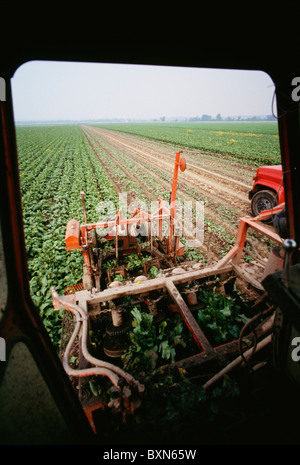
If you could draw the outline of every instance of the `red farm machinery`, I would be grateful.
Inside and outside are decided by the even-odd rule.
[[[203,388],[207,389],[235,367],[255,357],[269,345],[274,324],[275,313],[261,282],[270,273],[284,268],[283,253],[285,247],[290,254],[290,244],[285,242],[272,228],[263,225],[259,222],[270,215],[270,210],[263,211],[257,217],[241,217],[235,244],[223,258],[208,267],[199,261],[182,261],[184,248],[179,235],[180,225],[176,213],[177,209],[176,196],[178,172],[186,169],[185,160],[179,151],[176,155],[172,188],[168,205],[159,199],[158,208],[151,214],[137,208],[128,218],[123,216],[120,208],[113,219],[96,223],[87,223],[83,192],[81,192],[85,223],[81,224],[75,219],[70,220],[67,226],[65,240],[67,250],[80,250],[83,257],[83,281],[68,288],[62,297],[51,287],[54,309],[65,309],[74,315],[73,323],[68,322],[65,311],[63,336],[66,340],[62,350],[63,365],[67,374],[79,382],[79,394],[86,414],[96,434],[97,426],[94,421],[94,412],[103,407],[103,403],[98,396],[85,399],[83,386],[87,378],[92,376],[107,377],[119,392],[123,409],[133,411],[137,396],[142,398],[145,387],[142,380],[138,380],[122,367],[122,355],[128,346],[128,333],[132,327],[132,319],[126,310],[126,299],[131,298],[129,306],[138,303],[159,323],[167,315],[179,315],[193,339],[195,350],[168,364],[163,364],[162,369],[169,369],[170,365],[179,367],[194,375],[214,371],[215,375],[206,378]],[[240,282],[251,294],[247,311],[248,318],[237,337],[229,342],[216,344],[210,340],[197,320],[197,310],[203,307],[197,298],[197,289],[217,286],[219,293],[229,295],[236,282]],[[246,236],[249,228],[275,244],[268,259],[260,256]],[[104,337],[96,351],[92,349],[89,335],[95,326],[100,327]],[[131,274],[124,262],[131,256],[142,258],[138,272]],[[79,365],[72,367],[69,362],[76,340],[79,351]],[[281,211],[282,204],[272,209],[272,216]],[[149,274],[149,270],[153,265],[158,272],[154,277]],[[122,393],[125,385],[130,387],[127,391],[126,402]],[[142,240],[138,241],[137,234],[143,230]],[[98,231],[102,232],[100,245]],[[112,245],[108,248],[103,247],[104,243]],[[104,266],[111,260],[112,266]]]
[[[190,445],[223,444],[299,444],[298,423],[299,414],[300,280],[300,211],[299,206],[300,190],[299,65],[295,53],[281,53],[285,49],[296,48],[299,38],[295,15],[281,4],[275,23],[279,33],[273,35],[272,55],[269,42],[263,40],[265,23],[255,48],[252,36],[242,55],[217,53],[206,44],[199,54],[199,46],[142,44],[109,43],[92,47],[90,37],[72,40],[72,47],[61,42],[41,47],[36,41],[22,46],[14,40],[10,42],[11,53],[1,55],[0,137],[0,209],[1,223],[0,246],[0,280],[2,301],[0,308],[0,443],[5,445],[34,444],[71,444],[68,454],[78,454],[78,445],[97,445],[86,449],[88,460],[101,457],[101,444],[113,454],[119,444],[126,450],[137,443],[137,436],[130,429],[122,431],[111,412],[118,408],[140,420],[139,411],[148,402],[150,415],[143,416],[145,426],[140,441],[158,453],[166,447],[175,451]],[[181,236],[176,235],[180,219],[171,203],[161,203],[150,216],[144,207],[128,216],[121,211],[97,228],[94,217],[79,222],[75,218],[67,225],[66,244],[70,255],[83,254],[83,276],[62,296],[52,287],[53,306],[63,310],[61,352],[59,356],[31,294],[20,181],[15,109],[13,103],[13,78],[24,63],[37,60],[49,60],[88,63],[118,63],[228,70],[261,71],[269,75],[275,85],[272,106],[276,107],[282,172],[276,186],[262,185],[257,178],[249,200],[255,197],[258,212],[240,219],[236,237],[223,258],[207,264],[198,258],[184,262]],[[128,336],[136,330],[131,309],[138,304],[158,327],[167,315],[170,321],[179,319],[190,337],[186,346],[175,358],[156,359],[160,378],[150,379],[154,391],[157,387],[160,397],[152,400],[147,379],[124,366],[123,359],[127,349]],[[229,342],[214,341],[197,316],[204,311],[200,293],[213,288],[219,296],[231,295],[235,287],[247,294],[247,320]],[[221,396],[221,402],[228,400],[225,415],[220,415],[219,403],[213,402],[209,411],[209,421],[205,422],[206,404],[199,410],[198,389],[196,403],[192,403],[193,391],[184,391],[192,383],[215,402],[215,393],[228,378],[241,376],[244,389],[240,398]],[[168,411],[170,392],[167,382],[160,388],[159,383],[176,369],[186,373],[175,402],[183,398],[183,407],[192,414],[183,423],[181,413]],[[104,390],[90,391],[94,381],[109,386],[114,395],[108,405]],[[268,240],[269,255],[262,256],[257,246],[260,236],[265,244]],[[276,228],[275,220],[279,215],[286,228]],[[61,317],[54,313],[56,328],[61,329]],[[283,189],[278,191],[279,184],[284,189],[285,219],[282,215]],[[158,402],[164,415],[160,424],[157,409]],[[232,47],[232,39],[226,35],[225,46]],[[176,171],[185,164],[177,157]],[[129,267],[130,258],[138,264],[137,268]],[[268,224],[270,215],[274,216],[274,227]],[[132,234],[122,235],[122,227]],[[145,236],[134,234],[143,229]],[[137,421],[137,428],[142,430],[141,423]],[[278,195],[274,205],[274,190]],[[170,412],[170,422],[164,422]],[[146,458],[147,449],[140,452]],[[189,421],[196,417],[196,425]],[[256,176],[269,174],[261,171]]]

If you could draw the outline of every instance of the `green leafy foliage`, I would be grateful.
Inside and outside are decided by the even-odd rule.
[[[118,273],[117,273],[113,275],[112,280],[115,281],[120,281],[120,282],[124,281],[124,278],[122,274]]]
[[[220,293],[214,287],[211,292],[202,288],[198,292],[198,299],[204,304],[202,309],[198,310],[198,322],[208,333],[215,343],[220,344],[236,339],[239,335],[242,326],[247,320],[246,316],[240,313],[241,308],[234,297],[224,295]]]
[[[183,338],[183,323],[178,321],[176,318],[173,320],[168,318],[157,325],[154,324],[154,318],[152,314],[141,311],[140,307],[136,306],[130,311],[133,317],[132,328],[129,334],[130,340],[130,344],[129,348],[124,354],[122,358],[125,369],[138,373],[142,371],[151,371],[156,367],[158,359],[174,362],[176,354],[176,346],[180,345],[185,348],[186,343]]]
[[[101,200],[108,200],[117,204],[118,196],[106,175],[79,126],[58,126],[17,127],[17,143],[25,238],[31,295],[34,303],[37,307],[54,345],[58,348],[60,343],[62,312],[58,312],[53,309],[49,287],[54,286],[59,293],[64,293],[65,287],[80,282],[82,278],[82,255],[77,251],[66,252],[64,243],[66,226],[68,221],[73,218],[84,221],[80,193],[82,189],[85,193],[85,201],[88,218],[95,219],[97,203]]]
[[[158,123],[136,124],[132,123],[128,124],[100,125],[110,129],[133,134],[169,143],[183,147],[184,146],[213,153],[220,153],[238,159],[242,159],[245,164],[276,164],[280,163],[280,154],[278,132],[277,124],[273,122],[266,122],[262,123],[256,122],[223,122],[218,123],[214,122],[210,123],[206,122],[184,122],[180,123]]]
[[[153,265],[149,268],[148,273],[149,274],[151,278],[156,278],[160,272],[159,268],[157,268],[157,267]]]
[[[131,254],[125,257],[124,257],[123,261],[127,270],[131,271],[141,269],[143,268],[143,263],[148,260],[150,256],[148,255],[144,256],[144,255]]]

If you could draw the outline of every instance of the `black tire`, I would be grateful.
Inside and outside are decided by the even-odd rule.
[[[251,207],[252,213],[254,216],[258,216],[262,211],[267,210],[273,208],[277,205],[277,202],[276,193],[268,190],[263,190],[256,193],[255,193],[251,201]],[[261,221],[268,223],[272,222],[273,216],[273,215]]]
[[[281,238],[285,239],[288,237],[287,228],[286,210],[285,206],[281,211],[276,214],[273,219],[273,223],[275,231]]]

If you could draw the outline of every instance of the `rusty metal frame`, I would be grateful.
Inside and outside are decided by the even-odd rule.
[[[105,239],[114,239],[115,247],[114,251],[118,263],[119,254],[119,240],[127,236],[127,248],[129,247],[128,240],[132,238],[127,229],[130,225],[145,223],[150,224],[151,255],[154,251],[152,229],[152,222],[158,222],[158,236],[159,240],[164,241],[166,249],[165,257],[174,260],[175,264],[178,256],[183,255],[184,251],[183,245],[179,240],[178,231],[179,222],[176,216],[177,205],[176,204],[176,197],[179,167],[183,172],[187,166],[184,158],[180,158],[182,151],[177,151],[175,158],[175,162],[173,180],[169,206],[165,206],[163,200],[159,199],[159,205],[155,212],[150,214],[137,208],[129,218],[122,217],[122,209],[119,208],[114,219],[95,223],[88,223],[86,213],[84,197],[84,192],[80,191],[82,203],[84,219],[84,224],[80,225],[78,221],[73,219],[68,222],[66,229],[65,240],[66,250],[71,250],[78,249],[82,254],[85,266],[84,271],[86,275],[84,288],[92,288],[94,282],[97,289],[100,290],[99,275],[94,268],[91,251],[93,246],[93,241],[89,239],[89,232],[99,229],[113,229],[112,234],[106,234]],[[163,234],[163,221],[167,222],[167,229]]]
[[[68,237],[72,235],[73,222],[77,220],[70,220],[67,226],[66,233],[66,250],[81,249],[90,245],[88,239],[88,232],[94,229],[115,228],[115,234],[108,237],[110,238],[122,236],[121,230],[125,227],[125,231],[127,234],[127,226],[144,222],[152,223],[154,221],[158,221],[158,235],[159,239],[163,239],[162,230],[162,222],[167,220],[168,226],[167,257],[174,251],[176,256],[177,251],[173,244],[174,237],[176,237],[175,228],[178,221],[176,218],[176,197],[178,177],[178,170],[184,171],[186,167],[186,163],[184,158],[180,158],[182,151],[177,151],[175,158],[174,172],[169,207],[165,207],[163,200],[159,199],[159,206],[155,212],[151,214],[148,213],[136,208],[130,218],[122,218],[122,209],[118,209],[114,219],[101,222],[89,223],[87,221],[84,198],[84,192],[80,191],[82,202],[85,224],[80,225],[80,239],[78,244],[74,246],[73,244],[69,245],[67,242]]]
[[[284,172],[284,184],[286,196],[288,237],[295,239],[299,246],[300,228],[300,210],[299,203],[300,185],[299,180],[300,164],[299,153],[300,143],[299,120],[299,102],[291,97],[291,84],[292,78],[299,75],[297,60],[292,60],[286,55],[277,53],[276,59],[263,60],[267,49],[260,48],[260,52],[253,61],[251,53],[253,44],[243,59],[218,57],[209,50],[197,58],[197,52],[188,54],[185,47],[168,48],[167,54],[161,48],[155,50],[152,44],[141,53],[137,47],[120,46],[116,48],[107,46],[99,52],[98,48],[93,52],[81,42],[71,49],[61,44],[56,50],[53,46],[41,48],[33,44],[26,44],[22,47],[16,46],[12,53],[2,56],[2,71],[1,76],[5,78],[7,90],[6,102],[0,102],[1,112],[0,125],[1,207],[3,238],[5,249],[9,291],[8,303],[0,325],[0,335],[8,339],[7,348],[12,348],[13,342],[21,335],[26,336],[44,374],[51,391],[61,406],[61,410],[81,444],[86,440],[82,435],[86,424],[82,420],[76,421],[76,406],[72,400],[72,392],[69,388],[66,377],[60,368],[60,364],[52,348],[50,340],[30,298],[26,264],[26,256],[19,190],[14,120],[13,116],[10,80],[17,68],[28,60],[42,59],[126,63],[180,66],[210,67],[255,70],[259,69],[269,74],[275,84],[278,115],[279,138]],[[283,34],[277,34],[278,40],[275,49],[280,50],[283,44],[295,43],[294,29],[291,25]],[[282,19],[279,23],[279,29],[285,25]],[[82,416],[77,412],[77,418]]]
[[[233,272],[242,276],[249,281],[249,277],[243,273],[239,267],[241,261],[249,227],[266,236],[279,244],[282,244],[282,238],[270,229],[258,223],[261,220],[280,211],[284,205],[282,204],[274,208],[263,212],[255,218],[249,217],[242,217],[240,221],[235,246],[218,262],[212,266],[193,271],[185,271],[181,274],[156,278],[139,283],[131,283],[111,289],[111,288],[95,293],[85,291],[85,295],[84,299],[93,305],[123,297],[126,295],[139,295],[152,290],[162,289],[167,292],[179,310],[187,326],[192,333],[195,340],[200,350],[201,356],[216,355],[216,349],[211,346],[205,335],[197,323],[188,306],[185,302],[175,285],[187,282],[225,273]],[[72,296],[62,297],[61,300],[65,302],[66,308],[70,302],[74,303],[79,300],[79,293],[75,292]],[[236,345],[235,343],[230,343],[218,350],[224,354],[227,350]],[[257,283],[250,279],[250,284],[257,288]],[[54,300],[54,307],[58,305]]]
[[[223,367],[225,359],[232,359],[235,355],[240,353],[239,341],[237,340],[215,347],[212,346],[199,326],[176,286],[176,285],[193,280],[206,278],[225,273],[230,273],[233,269],[232,263],[220,267],[218,263],[216,265],[199,270],[193,271],[186,271],[179,275],[175,275],[164,278],[157,278],[138,284],[125,285],[114,289],[108,289],[99,293],[97,297],[92,297],[90,292],[86,291],[81,291],[70,296],[60,297],[57,300],[54,295],[53,301],[55,308],[67,308],[72,311],[71,305],[78,300],[80,294],[85,294],[81,302],[87,301],[90,296],[89,302],[104,302],[127,295],[139,295],[147,291],[158,289],[166,290],[178,309],[189,330],[190,330],[199,349],[199,353],[160,368],[167,371],[171,366],[175,366],[189,370],[200,367],[209,362],[216,361]],[[91,403],[86,405],[82,404],[85,413],[95,434],[97,433],[93,419],[93,412],[103,407],[103,402],[96,399]],[[265,335],[271,332],[273,324],[272,317],[264,321],[256,327],[255,332],[257,339],[261,339]],[[83,312],[88,316],[88,310],[87,305]],[[253,340],[251,333],[247,335],[247,339]],[[242,344],[242,349],[247,349],[247,347]]]
[[[235,265],[239,264],[242,258],[243,250],[246,240],[249,227],[262,234],[270,239],[275,242],[281,245],[283,243],[283,239],[279,235],[268,228],[258,222],[270,216],[270,215],[274,215],[279,212],[283,209],[285,204],[283,203],[269,210],[265,210],[255,217],[250,217],[248,216],[240,218],[240,220],[235,244],[231,250],[218,262],[220,267],[232,260]]]
[[[80,291],[64,297],[59,297],[53,292],[53,304],[56,309],[66,308],[72,312],[72,306],[81,305],[84,312],[89,318],[88,303],[94,308],[101,303],[106,302],[129,295],[141,295],[150,291],[159,289],[167,292],[179,311],[193,337],[200,351],[196,354],[160,368],[169,369],[171,365],[183,368],[187,370],[200,367],[207,363],[215,361],[224,366],[224,360],[232,358],[243,350],[248,348],[242,341],[236,340],[217,346],[211,344],[198,324],[176,285],[191,281],[204,279],[213,276],[229,273],[240,275],[254,287],[259,288],[258,284],[252,280],[240,270],[239,265],[241,261],[249,227],[280,244],[282,240],[278,235],[258,222],[270,215],[270,211],[265,211],[255,218],[245,217],[241,218],[234,247],[218,262],[211,266],[192,271],[183,270],[180,274],[172,274],[137,283],[131,283],[114,288],[109,288],[100,292],[94,293],[90,291]],[[272,315],[256,326],[255,335],[258,340],[272,331],[273,323]],[[92,412],[102,406],[97,400],[94,405],[82,406],[95,433],[95,427],[93,420]],[[280,205],[272,210],[272,214],[279,212],[284,206]],[[254,340],[250,330],[247,339]]]

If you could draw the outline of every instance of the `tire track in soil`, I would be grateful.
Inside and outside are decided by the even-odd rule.
[[[244,165],[237,161],[233,164],[230,155],[223,154],[204,152],[200,150],[189,150],[184,146],[183,151],[190,166],[194,166],[202,171],[199,174],[207,173],[209,176],[218,178],[230,185],[235,184],[243,188],[248,192],[253,175],[256,171],[256,167],[249,165]],[[136,145],[138,140],[138,148],[145,147],[148,153],[153,153],[157,159],[160,154],[165,158],[169,158],[170,162],[174,162],[174,153],[179,148],[171,144],[167,145],[161,141],[127,133],[122,133],[117,131],[99,128],[89,127],[89,128],[112,137],[116,136],[118,140]],[[213,167],[213,169],[208,169],[207,165],[209,162]],[[227,176],[224,176],[224,171],[227,172]],[[195,157],[195,155],[201,155],[201,157]]]
[[[108,131],[84,125],[82,128],[87,138],[92,136],[92,139],[128,177],[133,182],[138,184],[145,194],[145,196],[151,200],[157,200],[134,175],[123,166],[109,150],[102,145],[96,135],[109,146],[120,151],[124,157],[126,157],[142,168],[142,172],[147,172],[152,178],[157,179],[158,183],[170,191],[171,183],[166,182],[156,173],[145,167],[141,160],[149,165],[149,157],[155,167],[167,174],[173,173],[174,165],[174,149],[172,158],[168,156],[169,162],[160,152],[159,156],[153,156],[158,153],[153,151],[146,147],[146,151],[139,148],[139,136],[134,137],[134,143],[128,143],[127,137],[125,140],[119,135],[113,135]],[[250,213],[249,201],[246,202],[241,193],[231,189],[229,196],[227,188],[221,186],[221,193],[216,199],[216,183],[218,188],[220,183],[210,181],[205,190],[199,186],[199,175],[193,173],[186,182],[193,185],[194,189],[201,194],[204,193],[212,205],[212,207],[205,206],[205,216],[209,218],[215,223],[221,226],[234,239],[237,233],[239,216],[244,216]],[[219,215],[213,207],[219,206],[226,206],[231,208],[237,204],[235,197],[238,196],[238,207],[240,211],[236,212],[236,221],[234,225],[229,222],[222,220]],[[191,194],[183,191],[187,188],[184,181],[179,181],[177,191],[179,196],[187,200],[191,200]],[[264,256],[266,255],[266,248],[252,238],[259,253]],[[94,152],[99,160],[107,171],[107,168],[101,160],[94,147],[92,147]],[[209,246],[204,245],[204,249],[210,248],[211,241],[204,240]],[[240,206],[242,198],[246,212],[241,210]],[[224,175],[218,177],[224,185]],[[243,188],[242,183],[237,183],[238,189]],[[220,259],[219,255],[214,254],[215,258]],[[219,243],[219,249],[225,244]],[[201,180],[206,180],[203,175]],[[211,235],[216,237],[216,232]],[[179,174],[181,176],[187,172]],[[207,238],[208,232],[205,232]],[[138,155],[139,161],[136,158]],[[162,164],[164,168],[162,171]],[[212,243],[217,241],[215,239]]]
[[[117,164],[119,168],[131,177],[132,181],[136,183],[136,178],[127,171],[129,170],[125,170],[123,166],[118,162],[115,159],[109,151],[109,150],[104,147],[99,141],[94,138],[87,132],[84,129],[83,131],[93,152],[99,161],[106,171],[106,173],[113,184],[117,192],[122,195],[122,189],[113,181],[113,177],[107,168],[105,164],[101,159],[100,155],[96,151],[91,142],[91,138],[95,142],[99,149],[104,151],[109,157],[112,160]],[[144,184],[138,183],[143,190],[143,191],[147,193],[145,196],[150,200],[157,200],[150,191],[145,190]],[[127,198],[128,203],[130,204],[131,200],[134,200],[135,196],[130,196],[130,193]],[[201,244],[199,247],[203,251],[207,252],[207,248]],[[169,183],[164,183],[168,188],[170,187]],[[158,181],[161,185],[161,178],[158,177]],[[186,199],[189,200],[191,198],[185,195]],[[195,237],[186,235],[188,237],[193,239]],[[220,257],[214,257],[216,260]]]
[[[236,192],[229,194],[226,189],[218,196],[216,196],[216,188],[213,186],[205,184],[205,188],[197,182],[198,178],[192,173],[180,173],[180,179],[178,183],[178,193],[189,201],[191,197],[197,200],[203,200],[211,206],[206,206],[206,211],[209,212],[210,210],[215,211],[211,214],[211,218],[216,218],[215,209],[219,207],[230,207],[230,208],[233,218],[237,223],[240,217],[250,213],[249,201],[245,202],[244,196],[240,195],[238,201],[234,198],[238,196]],[[166,190],[170,190],[174,166],[174,151],[172,162],[165,163],[152,157],[153,166],[152,171],[149,167],[149,158],[146,154],[142,154],[134,147],[132,149],[133,153],[138,153],[139,157],[137,162],[137,157],[131,154],[129,158],[127,153],[122,155],[131,159],[138,166],[140,166],[141,170],[148,173],[152,178],[157,179],[160,184],[165,186]],[[157,173],[157,171],[163,172],[166,176],[170,175],[170,183],[168,183],[161,178]],[[115,137],[113,140],[113,146],[120,151],[120,147],[116,142]],[[193,191],[197,192],[201,195],[198,198]],[[243,200],[243,208],[241,208],[241,197]],[[95,133],[101,137],[98,131],[96,129]],[[232,212],[233,207],[236,212]],[[128,147],[126,143],[126,147],[128,151]],[[187,176],[193,176],[191,177],[187,178]]]
[[[115,164],[115,165],[119,167],[133,183],[138,184],[145,194],[145,196],[151,200],[153,200],[153,197],[150,191],[147,190],[144,185],[117,160],[98,140],[94,138],[86,131],[83,131],[93,151],[97,158],[100,162],[105,170],[109,178],[113,184],[117,192],[120,194],[122,190],[119,185],[115,182],[111,173],[105,163],[101,160],[101,156],[97,152],[91,143],[90,138],[94,141],[101,151],[102,150]],[[128,202],[130,203],[135,197],[128,194]]]
[[[230,225],[225,223],[218,217],[216,221],[216,215],[215,211],[210,207],[205,206],[205,215],[211,219],[217,222],[223,227],[225,227],[229,234],[235,237],[238,230]],[[168,192],[170,190],[171,186],[170,182],[162,180],[160,176],[145,168],[145,166],[137,162],[134,162],[138,165],[140,165],[142,171],[148,173],[152,178],[156,179],[159,184]],[[185,200],[189,201],[192,197],[195,200],[200,200],[192,193],[188,193],[183,190],[178,186],[177,192],[178,196],[181,200]],[[153,195],[149,195],[149,200],[157,200]],[[144,185],[140,186],[145,189]],[[115,158],[111,156],[112,160]]]
[[[203,196],[201,200],[207,199],[214,207],[217,205],[233,208],[236,212],[236,218],[250,214],[250,208],[249,203],[246,199],[249,188],[248,188],[242,193],[238,190],[229,189],[227,186],[223,186],[224,182],[216,182],[212,179],[208,179],[208,177],[201,174],[193,173],[190,170],[180,174],[179,185],[186,190],[190,190],[192,188],[199,192]],[[135,146],[130,146],[126,143],[120,141],[115,137],[108,135],[110,141],[111,139],[113,146],[120,151],[120,144],[127,149],[127,153],[125,155],[128,159],[128,149],[130,152],[130,156],[131,160],[134,153],[137,155],[139,160],[143,159],[149,166],[149,159],[158,170],[162,170],[166,174],[173,174],[174,164],[174,150],[172,157],[169,157],[169,161],[166,161],[165,158],[154,156],[150,153],[144,151]],[[101,137],[107,140],[107,134],[104,135],[94,128],[89,128]],[[134,162],[138,164],[136,157],[133,158]],[[190,164],[186,166],[190,169]]]
[[[238,199],[240,203],[244,203],[247,209],[248,202],[244,201],[250,187],[241,182],[227,178],[223,175],[218,174],[214,172],[213,173],[206,169],[199,168],[194,164],[189,163],[188,166],[189,170],[184,173],[184,178],[189,182],[196,184],[198,189],[213,191],[215,196],[217,192],[220,198],[230,196],[234,199]],[[107,140],[107,138],[118,148],[123,145],[129,152],[134,152],[140,156],[146,158],[149,162],[149,159],[159,167],[163,166],[167,169],[173,172],[174,160],[174,156],[175,148],[173,151],[173,155],[167,157],[159,153],[159,151],[153,151],[147,147],[146,151],[141,149],[136,143],[128,143],[128,141],[124,142],[124,136],[114,136],[104,131],[94,128],[89,127],[88,129],[98,134],[103,138]]]

